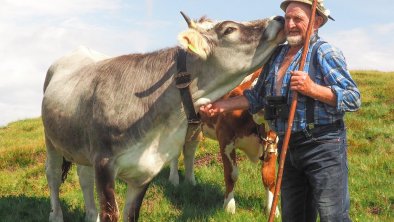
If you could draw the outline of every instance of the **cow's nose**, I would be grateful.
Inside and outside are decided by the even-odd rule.
[[[285,22],[285,21],[284,17],[280,16],[276,16],[272,19],[275,20],[281,23],[282,24],[286,23]]]

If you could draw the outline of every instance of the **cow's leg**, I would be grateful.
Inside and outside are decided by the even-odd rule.
[[[194,167],[195,153],[199,143],[199,141],[193,141],[189,142],[186,142],[183,147],[183,151],[185,170],[185,180],[191,184],[196,185],[195,177],[194,172]],[[169,181],[175,186],[179,185],[178,163],[178,161],[179,157],[177,157],[172,160],[170,164],[170,172]]]
[[[133,222],[138,221],[140,209],[142,204],[143,199],[147,190],[149,186],[149,183],[145,185],[139,187],[133,186],[129,182],[126,197],[126,201],[123,214],[123,218],[124,222]]]
[[[50,222],[63,222],[63,216],[60,204],[59,193],[59,189],[62,182],[62,170],[63,156],[57,153],[53,145],[47,137],[45,137],[46,147],[47,152],[46,167],[46,175],[50,192],[51,211],[49,217]]]
[[[185,144],[183,148],[184,161],[185,169],[185,180],[191,184],[194,185],[196,185],[194,170],[194,166],[195,156],[196,151],[199,144],[199,142],[198,140],[194,140],[186,143]]]
[[[266,191],[266,211],[268,215],[271,211],[273,198],[274,197],[275,183],[275,170],[277,155],[276,153],[268,153],[266,158],[264,159],[262,167],[262,178]],[[276,218],[280,216],[280,214],[278,206],[276,206],[275,214]]]
[[[195,131],[192,137],[188,137],[186,138],[191,140],[190,141],[186,141],[183,147],[183,151],[185,170],[185,180],[191,184],[196,185],[195,177],[194,172],[194,167],[195,153],[200,141],[201,141],[202,137],[202,131],[200,130],[196,130],[198,131]],[[177,157],[172,160],[170,164],[170,173],[169,180],[172,184],[176,186],[179,185],[178,163],[178,161],[179,157]]]
[[[97,192],[99,196],[100,208],[100,222],[113,222],[118,221],[119,217],[118,207],[115,198],[115,176],[112,168],[108,158],[104,156],[100,156],[95,159],[95,172],[96,184]]]
[[[179,156],[176,156],[170,163],[170,171],[169,180],[172,185],[177,186],[179,185],[179,181],[178,166],[178,162]]]
[[[85,221],[91,222],[95,222],[99,221],[99,219],[97,209],[95,204],[94,195],[94,172],[93,168],[89,166],[77,165],[77,172],[79,177],[79,181],[83,194],[84,199],[86,216],[85,217]]]
[[[233,143],[231,143],[224,147],[220,145],[222,159],[224,168],[224,172],[226,191],[225,193],[224,206],[223,206],[226,212],[234,214],[236,209],[236,206],[234,196],[234,191],[233,191],[236,180],[237,182],[238,176],[238,170],[236,164],[236,157],[235,148]]]

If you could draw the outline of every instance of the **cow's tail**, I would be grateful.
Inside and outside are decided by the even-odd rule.
[[[62,183],[66,180],[67,176],[68,173],[71,168],[72,164],[69,160],[68,162],[63,156],[62,171]]]

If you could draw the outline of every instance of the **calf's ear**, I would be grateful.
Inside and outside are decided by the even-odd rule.
[[[198,56],[204,60],[208,59],[207,58],[210,53],[211,49],[207,41],[207,40],[202,34],[197,31],[193,29],[188,29],[178,35],[178,40],[181,46],[182,47],[192,53]]]

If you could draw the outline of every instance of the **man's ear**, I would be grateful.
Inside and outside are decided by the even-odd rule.
[[[320,28],[324,21],[323,17],[321,17],[321,16],[317,14],[317,16],[315,18],[315,22],[314,29],[316,29]]]
[[[202,34],[197,31],[193,29],[188,29],[178,35],[178,40],[180,44],[182,47],[190,52],[195,54],[201,58],[205,60],[206,60],[208,56],[210,53],[211,49],[208,43],[206,38],[202,36]]]

